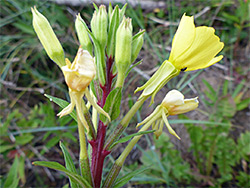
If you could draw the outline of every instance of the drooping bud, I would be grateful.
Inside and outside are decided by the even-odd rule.
[[[143,43],[144,38],[143,40],[145,30],[143,30],[139,31],[133,38],[132,45],[131,62],[132,64],[136,59],[142,47]]]
[[[131,19],[129,18],[126,19],[125,16],[122,22],[117,30],[116,37],[115,57],[115,61],[118,73],[117,85],[115,86],[120,87],[122,87],[125,77],[125,75],[127,71],[131,64],[131,60],[132,32],[132,26]]]
[[[81,48],[80,47],[75,58],[72,64],[71,63],[68,59],[66,59],[66,63],[67,65],[62,67],[63,72],[65,77],[65,80],[69,88],[73,91],[79,91],[77,92],[83,91],[86,89],[95,76],[96,72],[96,67],[94,62],[94,58],[90,55],[88,51]]]
[[[106,9],[107,8],[103,5],[102,4],[99,8],[99,10],[96,10],[93,15],[91,22],[91,29],[94,36],[99,42],[102,48],[105,48],[106,46],[108,34],[107,35],[108,21],[108,17]]]
[[[161,105],[167,109],[169,115],[173,115],[182,114],[193,110],[197,108],[199,103],[199,102],[197,99],[197,97],[189,99],[184,99],[184,95],[180,92],[177,90],[171,90],[165,97],[163,100]]]
[[[65,65],[64,52],[62,47],[59,41],[49,23],[47,19],[34,7],[34,10],[32,7],[31,9],[33,17],[33,27],[36,33],[46,52],[50,58],[51,59],[60,67],[64,66]]]
[[[80,12],[77,16],[75,23],[75,26],[79,41],[81,45],[82,49],[87,50],[90,54],[94,53],[92,51],[93,48],[92,43],[90,39],[86,28],[87,28],[86,24],[82,18],[81,19]]]

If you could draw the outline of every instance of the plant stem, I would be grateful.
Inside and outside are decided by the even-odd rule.
[[[109,148],[115,140],[119,138],[124,130],[125,130],[129,123],[132,118],[142,105],[148,97],[147,95],[147,97],[143,97],[140,99],[136,101],[136,102],[126,115],[121,121],[118,125],[117,127],[106,142],[105,145],[105,150],[109,151]]]
[[[128,155],[131,151],[135,145],[138,141],[143,135],[138,135],[140,136],[135,136],[130,142],[122,153],[119,157],[115,162],[108,174],[103,185],[103,187],[108,188],[110,188],[113,184],[121,169]],[[139,132],[144,131],[146,131],[151,125],[153,121],[153,120],[147,123],[141,128]]]
[[[80,112],[77,112],[78,126],[79,137],[80,149],[80,154],[79,158],[80,164],[80,168],[82,176],[92,185],[93,185],[92,180],[91,173],[89,173],[90,171],[89,161],[87,152],[86,141],[84,129],[84,127],[80,119],[78,113]]]
[[[90,145],[91,143],[92,149],[92,156],[91,171],[94,181],[94,186],[92,187],[98,188],[100,187],[101,183],[103,167],[104,160],[107,155],[110,154],[110,151],[106,151],[103,146],[104,146],[107,126],[103,122],[99,121],[99,124],[97,130],[97,134],[96,139],[92,140],[89,140]],[[103,90],[101,99],[99,99],[98,104],[103,108],[105,104],[106,100],[108,96],[111,91],[112,81],[114,77],[112,73],[112,67],[113,61],[112,57],[108,58],[107,57],[106,74],[106,82],[104,86],[101,86],[102,90]]]

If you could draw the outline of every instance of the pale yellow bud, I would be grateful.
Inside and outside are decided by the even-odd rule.
[[[167,93],[167,94],[163,100],[161,105],[167,109],[168,113],[168,115],[175,115],[185,113],[193,110],[197,108],[199,103],[197,99],[199,97],[188,99],[184,99],[184,95],[180,92],[176,90],[171,90],[171,91]]]
[[[80,47],[75,58],[72,64],[71,63],[68,59],[66,59],[66,63],[67,65],[62,67],[63,72],[65,77],[65,80],[69,88],[73,91],[84,91],[88,86],[95,76],[96,72],[96,66],[95,68],[94,58],[90,55],[88,51],[81,48]]]

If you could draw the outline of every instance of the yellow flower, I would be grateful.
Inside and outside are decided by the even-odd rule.
[[[157,138],[162,134],[163,126],[164,122],[169,132],[173,135],[180,139],[180,138],[175,132],[170,125],[167,119],[167,116],[171,115],[175,115],[185,113],[193,110],[197,108],[199,103],[196,96],[196,98],[186,99],[184,99],[184,95],[180,92],[176,90],[171,90],[171,91],[167,93],[161,104],[157,106],[153,113],[142,121],[142,122],[137,125],[137,127],[143,124],[145,124],[144,126],[148,127],[148,126],[152,125],[152,129],[157,130],[153,133],[155,134]]]
[[[137,88],[135,92],[143,90],[143,91],[139,99],[145,97],[152,96],[151,100],[151,104],[153,103],[156,93],[171,79],[176,76],[182,71],[190,71],[205,68],[210,66],[221,60],[223,57],[222,55],[215,57],[224,47],[224,43],[220,41],[219,37],[214,34],[215,30],[211,27],[202,26],[200,27],[195,27],[194,22],[193,16],[189,17],[184,14],[181,20],[178,28],[173,40],[172,45],[172,49],[170,55],[169,60],[165,60],[159,68],[149,80],[142,86]]]
[[[69,88],[73,91],[84,91],[85,89],[90,83],[94,78],[96,74],[96,69],[94,59],[89,53],[87,50],[84,50],[80,47],[75,58],[72,64],[71,63],[67,58],[66,61],[66,65],[62,67],[62,70],[64,74],[65,78],[65,80]]]
[[[172,45],[172,49],[170,55],[169,60],[178,70],[185,69],[189,71],[206,68],[220,61],[223,57],[222,55],[215,57],[224,47],[224,43],[220,42],[220,38],[213,33],[215,32],[214,28],[205,26],[195,27],[194,20],[193,16],[189,17],[184,14],[181,20],[178,28],[173,40]]]

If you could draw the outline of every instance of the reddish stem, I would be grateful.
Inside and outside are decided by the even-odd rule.
[[[104,125],[104,123],[100,121],[99,122],[96,139],[94,140],[89,141],[92,147],[92,159],[91,170],[92,176],[94,180],[94,186],[95,188],[99,188],[101,183],[102,173],[104,160],[106,156],[110,154],[110,151],[105,150],[104,147],[106,132],[107,125]],[[114,58],[110,57],[108,59],[107,57],[106,70],[106,82],[104,86],[99,85],[102,89],[102,97],[103,98],[99,99],[98,104],[102,107],[102,109],[105,104],[107,97],[111,91],[112,81],[114,77],[112,73],[112,69],[113,59]]]

